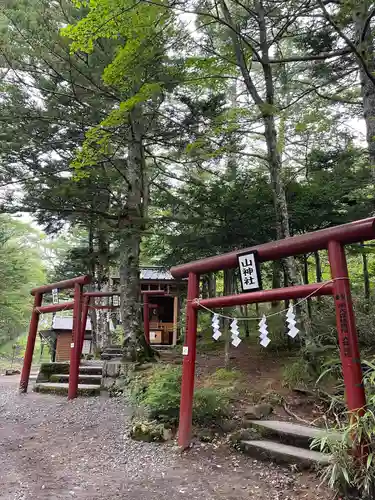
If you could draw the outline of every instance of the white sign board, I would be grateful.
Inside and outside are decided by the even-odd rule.
[[[250,252],[238,256],[238,262],[240,271],[240,275],[242,287],[243,292],[249,292],[258,290],[262,288],[261,281],[260,271],[258,263],[257,258],[256,252]]]
[[[53,304],[59,303],[58,290],[59,289],[54,289],[53,288],[52,293]]]

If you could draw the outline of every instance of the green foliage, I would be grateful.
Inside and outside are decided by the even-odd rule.
[[[30,318],[32,303],[32,298],[30,294],[30,289],[42,283],[45,279],[44,271],[38,249],[40,234],[29,226],[2,214],[0,218],[0,273],[1,277],[0,288],[0,344],[20,336],[26,328]]]
[[[236,370],[232,370],[223,368],[219,368],[204,380],[203,384],[205,388],[211,388],[216,390],[222,393],[222,394],[230,396],[236,393],[236,391],[240,386],[244,379],[243,375],[240,371]]]
[[[203,425],[215,425],[216,422],[229,415],[230,411],[229,412],[228,398],[220,390],[213,388],[206,387],[197,389],[194,394],[193,416],[193,420],[196,424]]]
[[[242,375],[239,371],[235,370],[228,370],[224,368],[219,368],[212,374],[211,379],[214,383],[216,382],[220,383],[221,382],[229,382],[233,383],[241,379]]]
[[[162,422],[177,423],[179,414],[180,400],[181,374],[181,368],[172,366],[165,367],[156,369],[149,380],[143,386],[138,384],[138,388],[133,392],[133,399],[147,408],[150,418]]]
[[[375,405],[375,364],[373,359],[363,361],[364,375],[363,380],[367,396],[367,406],[362,414],[350,415],[346,412],[335,416],[339,424],[336,430],[341,433],[341,439],[331,439],[326,436],[315,439],[312,444],[312,448],[317,448],[331,455],[330,465],[322,473],[322,478],[328,485],[338,493],[344,495],[348,498],[367,500],[374,498],[375,492],[375,415],[374,411]],[[363,460],[360,455],[365,456]]]
[[[309,368],[308,363],[304,358],[299,358],[291,363],[287,363],[284,367],[283,372],[283,380],[286,385],[291,388],[305,386],[313,382],[314,380],[313,376],[309,372]]]
[[[182,372],[180,367],[166,365],[168,366],[154,368],[151,374],[143,374],[134,378],[131,383],[130,396],[132,402],[145,408],[150,419],[171,424],[177,424],[179,416]],[[209,387],[197,388],[194,394],[193,419],[196,424],[203,425],[211,425],[230,413],[228,404],[229,402],[227,392],[229,382],[230,386],[241,376],[236,372],[225,374],[223,370],[219,370],[213,376]]]
[[[337,440],[331,439],[325,436],[316,439],[312,442],[311,447],[330,454],[331,458],[329,466],[322,471],[322,479],[329,487],[347,498],[365,500],[370,500],[374,498],[375,490],[375,450],[373,446],[375,435],[375,416],[372,410],[368,410],[363,415],[352,419],[351,423],[344,425],[336,430],[341,432],[341,439]],[[364,460],[360,458],[361,453],[366,455]]]

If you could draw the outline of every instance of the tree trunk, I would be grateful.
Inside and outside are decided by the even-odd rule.
[[[256,303],[255,306],[256,314],[257,318],[260,318],[260,310],[259,303]]]
[[[315,263],[316,271],[316,279],[318,283],[322,282],[322,273],[320,256],[319,251],[315,251],[317,252],[314,252]]]
[[[202,298],[205,299],[209,297],[209,277],[206,275],[205,274],[202,278]]]
[[[120,244],[120,287],[121,299],[120,304],[122,325],[124,332],[124,340],[131,350],[137,349],[138,339],[141,334],[142,327],[141,325],[140,290],[139,271],[140,235],[137,231],[131,232],[129,226],[126,231],[122,231],[122,236]],[[134,357],[135,351],[131,353]]]
[[[281,287],[282,267],[279,261],[273,261],[272,264],[272,288],[274,289],[279,288]],[[271,308],[273,309],[277,309],[279,304],[279,301],[272,301],[271,304]]]
[[[215,273],[209,273],[208,276],[208,290],[209,298],[212,298],[216,296],[216,277]]]
[[[276,231],[278,240],[290,237],[289,218],[285,191],[282,179],[282,162],[277,147],[277,135],[275,123],[275,119],[273,114],[263,116],[265,128],[265,135],[267,146],[268,158],[268,162],[270,174],[273,193],[276,221]],[[288,281],[291,285],[295,285],[299,283],[298,275],[294,257],[288,257],[283,260],[283,265],[288,276]],[[272,80],[268,86],[273,86]],[[273,91],[272,93],[272,103],[273,105]],[[269,79],[273,79],[270,74]]]
[[[98,254],[97,277],[97,285],[98,291],[102,291],[104,292],[108,291],[109,267],[109,247],[106,234],[103,229],[99,228],[98,233]],[[101,348],[108,346],[111,342],[110,335],[110,331],[108,319],[108,311],[99,309],[97,312],[97,333],[98,343]],[[104,305],[108,305],[109,301],[107,297],[97,301]]]
[[[369,308],[370,298],[370,284],[368,266],[368,258],[366,253],[365,252],[365,248],[363,244],[362,245],[362,254],[363,273],[364,285],[365,307],[365,308],[368,313]]]
[[[231,340],[230,329],[230,320],[225,318],[224,319],[224,326],[223,331],[225,343],[225,351],[224,355],[225,361],[225,368],[228,369],[230,368],[230,344]],[[230,295],[234,293],[234,269],[225,269],[224,272],[224,295]],[[226,314],[229,315],[231,310],[226,309]]]
[[[245,336],[246,338],[250,337],[250,327],[248,319],[247,321],[244,321],[245,332]],[[248,306],[247,304],[243,306],[243,314],[241,314],[245,317],[248,317]]]
[[[243,317],[248,317],[248,305],[246,304],[247,305],[239,306],[240,311],[240,315]],[[245,337],[249,338],[250,334],[250,327],[248,319],[247,321],[243,321],[245,330]],[[238,281],[235,276],[234,278],[235,282],[235,289],[237,294],[241,293],[240,286]]]
[[[315,264],[316,280],[318,283],[322,282],[322,276],[321,261],[319,251],[315,251],[314,254]],[[322,302],[322,298],[320,297],[317,298],[318,303],[320,303]]]
[[[308,257],[309,256],[305,255],[303,257],[303,270],[304,280],[304,284],[309,284],[309,277],[308,270],[309,272],[308,265]],[[310,297],[307,301],[307,307],[309,319],[311,320],[312,316],[312,310],[311,301]]]
[[[94,223],[91,219],[90,222],[88,236],[89,260],[90,274],[95,281],[96,272],[96,268],[94,252]],[[91,323],[92,347],[93,353],[96,354],[98,349],[97,338],[97,331],[96,310],[91,308],[89,311],[89,315]],[[90,285],[90,290],[95,291],[95,283]],[[90,302],[93,303],[93,301]]]
[[[353,12],[353,16],[358,50],[364,59],[366,63],[367,68],[372,75],[375,75],[375,64],[374,55],[373,36],[371,30],[371,22],[367,23],[372,3],[368,0],[362,0],[357,2]],[[363,112],[366,125],[366,132],[370,162],[373,174],[373,179],[375,180],[375,113],[375,86],[366,73],[362,65],[359,64],[361,87],[361,92],[363,103]]]
[[[144,354],[146,350],[149,351],[144,340],[144,335],[141,317],[141,301],[139,271],[139,263],[141,235],[144,228],[143,197],[143,192],[145,172],[145,165],[143,145],[143,127],[142,104],[136,104],[129,114],[128,156],[126,165],[127,191],[127,201],[120,224],[120,249],[120,303],[121,317],[124,334],[124,341],[125,355],[134,360],[138,358],[139,354]]]

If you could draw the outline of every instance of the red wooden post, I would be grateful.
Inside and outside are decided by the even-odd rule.
[[[149,308],[149,298],[147,293],[146,293],[144,294],[143,295],[143,301],[144,331],[145,339],[148,344],[150,344],[150,329]]]
[[[199,296],[199,276],[194,273],[189,273],[187,297],[186,316],[186,333],[184,345],[183,369],[182,378],[181,392],[180,413],[178,438],[179,446],[185,449],[190,445],[192,422],[192,415],[194,391],[196,352],[197,316],[197,310],[193,305],[193,301]]]
[[[349,281],[347,265],[344,248],[339,242],[335,241],[328,242],[328,252],[332,278],[336,280],[334,283],[334,297],[336,313],[337,326],[343,374],[346,391],[346,398],[349,411],[353,413],[363,410],[366,404],[365,394],[363,385],[362,374],[356,327]]]
[[[80,332],[79,354],[79,358],[81,357],[83,348],[85,332],[86,330],[87,321],[89,309],[90,297],[88,296],[84,296],[83,300],[82,313],[82,318]]]
[[[74,301],[73,316],[72,339],[70,355],[69,385],[68,392],[68,400],[73,399],[77,397],[79,370],[79,348],[81,325],[81,315],[82,285],[77,282],[74,286]]]
[[[38,308],[42,305],[43,293],[35,293],[33,310],[30,323],[26,349],[20,382],[20,387],[19,389],[21,393],[26,393],[27,391],[31,368],[35,344],[38,327],[40,312],[39,314]]]

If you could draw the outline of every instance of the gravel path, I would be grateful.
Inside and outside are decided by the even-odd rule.
[[[78,399],[69,403],[61,397],[31,393],[24,395],[17,395],[18,377],[0,377],[0,500],[46,500],[75,499],[96,500],[100,499],[153,500],[244,500],[320,500],[329,498],[327,492],[317,490],[318,480],[312,476],[296,474],[276,466],[262,463],[232,452],[226,448],[209,445],[198,445],[189,452],[181,455],[174,446],[133,442],[128,437],[130,414],[121,400],[100,398]]]

